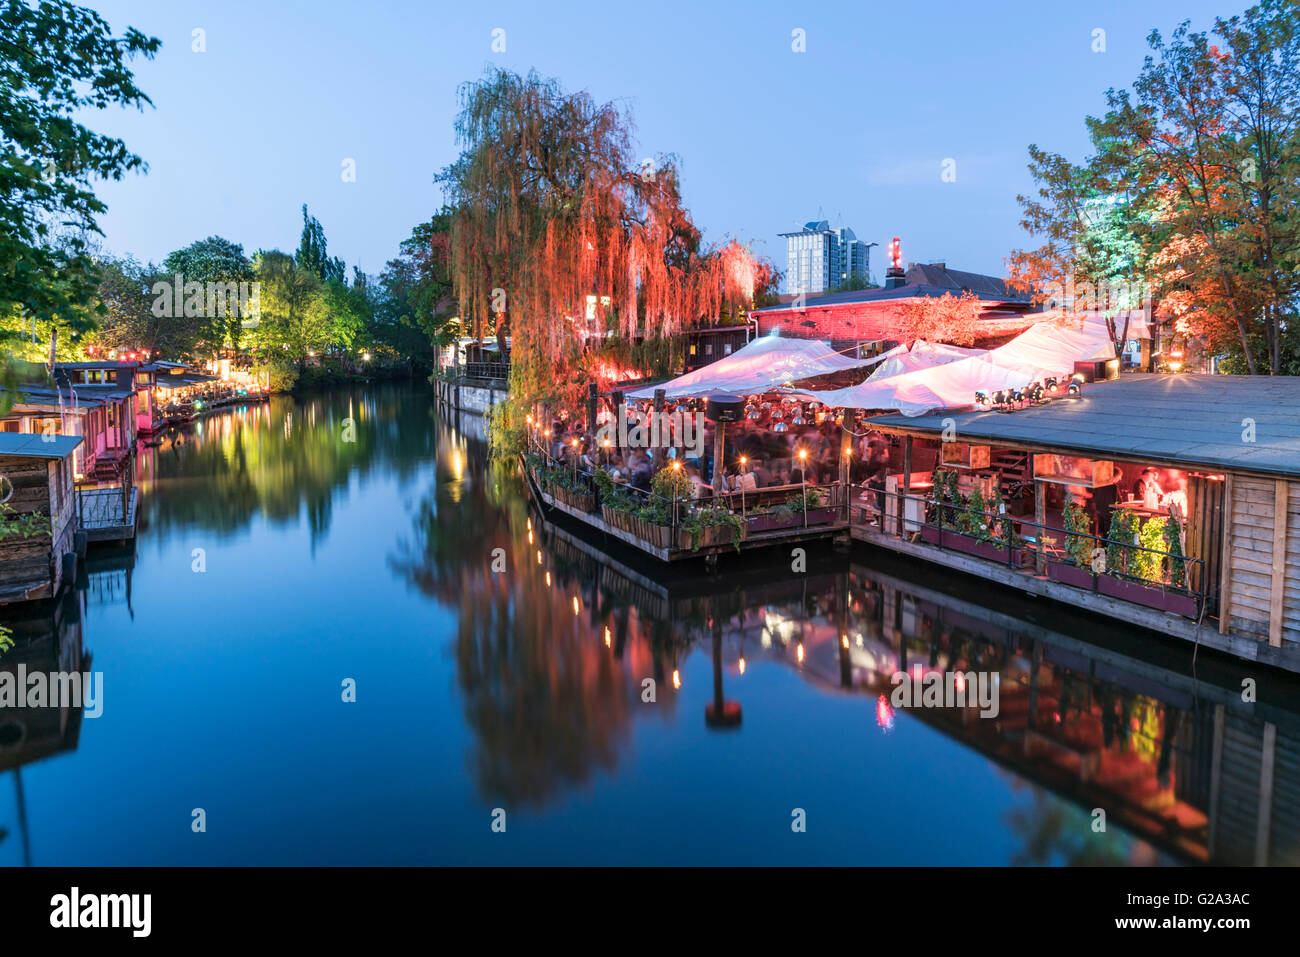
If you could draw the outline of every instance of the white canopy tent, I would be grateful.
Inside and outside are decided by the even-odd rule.
[[[925,340],[916,340],[909,349],[902,347],[898,350],[892,350],[881,357],[885,359],[871,375],[868,381],[874,381],[979,355],[985,354],[988,350],[964,348],[941,343],[931,343]]]
[[[907,416],[917,416],[939,409],[972,406],[976,391],[990,392],[1001,389],[1022,387],[1049,376],[1065,377],[1073,373],[1074,362],[1115,358],[1115,351],[1106,323],[1097,317],[1041,321],[1003,347],[952,362],[882,378],[874,377],[856,386],[837,390],[801,391],[801,395],[833,406],[877,410],[896,410]]]
[[[695,397],[718,392],[741,395],[764,392],[809,378],[864,366],[876,360],[862,360],[848,357],[835,352],[827,341],[782,337],[770,335],[753,340],[731,355],[665,383],[647,386],[627,393],[629,399],[651,399],[657,389],[663,389],[668,398]]]

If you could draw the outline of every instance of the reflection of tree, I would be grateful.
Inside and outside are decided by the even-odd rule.
[[[302,399],[278,397],[269,404],[238,409],[206,418],[142,455],[141,527],[184,528],[230,534],[245,529],[258,514],[273,523],[293,522],[305,511],[314,542],[328,531],[335,493],[354,474],[365,476],[378,470],[406,476],[426,460],[432,439],[426,394],[409,386],[386,386],[354,391],[338,391]],[[181,494],[151,495],[150,486],[162,482]]]
[[[531,529],[522,488],[508,465],[489,465],[485,456],[470,451],[447,430],[439,436],[438,484],[415,511],[415,539],[402,542],[390,565],[416,587],[457,610],[456,654],[458,684],[464,697],[466,718],[478,738],[471,760],[482,796],[514,805],[541,805],[565,788],[587,781],[596,768],[613,768],[637,699],[636,670],[623,668],[601,638],[606,627],[615,628],[617,619],[594,585],[537,563],[541,529]],[[493,571],[495,549],[502,549],[505,571]]]
[[[1059,863],[1074,866],[1125,864],[1127,860],[1125,849],[1133,842],[1122,834],[1095,833],[1092,829],[1091,816],[1084,811],[1062,801],[1041,787],[1031,784],[1032,805],[1015,807],[1008,811],[1004,818],[1010,830],[1023,838],[1023,847],[1012,855],[1008,863],[1013,866],[1041,866]]]

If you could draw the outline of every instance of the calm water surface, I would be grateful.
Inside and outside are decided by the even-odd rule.
[[[1163,863],[1254,860],[1261,807],[1258,743],[1271,722],[1282,768],[1300,752],[1295,688],[1274,678],[1258,705],[1241,704],[1236,667],[1202,655],[1195,669],[1180,651],[1056,609],[1023,607],[975,586],[857,551],[814,553],[803,576],[777,558],[664,572],[531,512],[518,477],[488,464],[473,421],[439,421],[427,390],[395,385],[293,400],[213,416],[141,456],[141,528],[134,556],[96,553],[78,591],[58,607],[11,620],[20,641],[0,667],[52,670],[81,660],[104,677],[103,715],[94,719],[52,709],[0,714],[0,863],[15,864],[830,863],[854,864]],[[891,673],[959,668],[1004,674],[998,719],[890,707]],[[1295,770],[1278,772],[1267,841],[1270,861],[1296,863]],[[491,830],[495,808],[505,810],[506,833]],[[805,811],[806,833],[792,831],[794,809]],[[641,700],[645,679],[655,680],[656,702]],[[191,829],[195,808],[206,814],[206,832]],[[355,681],[356,703],[342,700],[347,680]]]

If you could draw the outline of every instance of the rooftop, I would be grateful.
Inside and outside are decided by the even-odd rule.
[[[1007,413],[988,411],[935,414],[913,417],[892,414],[871,418],[871,425],[904,432],[939,435],[951,419],[959,439],[1023,445],[1049,450],[1074,451],[1095,456],[1151,460],[1225,470],[1300,476],[1300,377],[1258,376],[1126,374],[1115,380],[1085,384],[1079,397],[1066,397]]]
[[[966,291],[973,292],[980,300],[1030,305],[1030,298],[1025,294],[1013,289],[1002,279],[986,275],[950,269],[943,263],[921,264],[909,264],[905,284],[891,289],[879,288],[831,293],[808,297],[803,304],[806,309],[829,306],[926,297],[937,298],[947,293],[958,295]],[[789,302],[756,310],[752,313],[779,312],[795,308]]]
[[[25,433],[0,433],[0,456],[29,457],[37,457],[51,459],[61,459],[66,457],[83,442],[82,436],[49,435]]]

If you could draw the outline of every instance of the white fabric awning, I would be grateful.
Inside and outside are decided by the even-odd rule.
[[[627,393],[630,399],[651,399],[657,389],[663,389],[668,398],[693,397],[719,392],[741,395],[765,392],[809,378],[861,367],[877,360],[864,360],[848,357],[835,352],[827,341],[784,337],[769,335],[754,340],[731,355],[665,383],[647,386]]]
[[[907,416],[916,416],[940,409],[972,406],[975,392],[1022,387],[1049,376],[1069,377],[1075,362],[1116,358],[1114,348],[1105,320],[1096,317],[1041,321],[1003,347],[944,364],[882,378],[874,377],[856,386],[837,390],[803,391],[799,394],[835,407],[898,411]]]
[[[988,350],[958,347],[942,343],[931,343],[925,340],[915,340],[910,349],[892,350],[885,355],[889,357],[868,377],[870,382],[979,355],[985,354]]]

